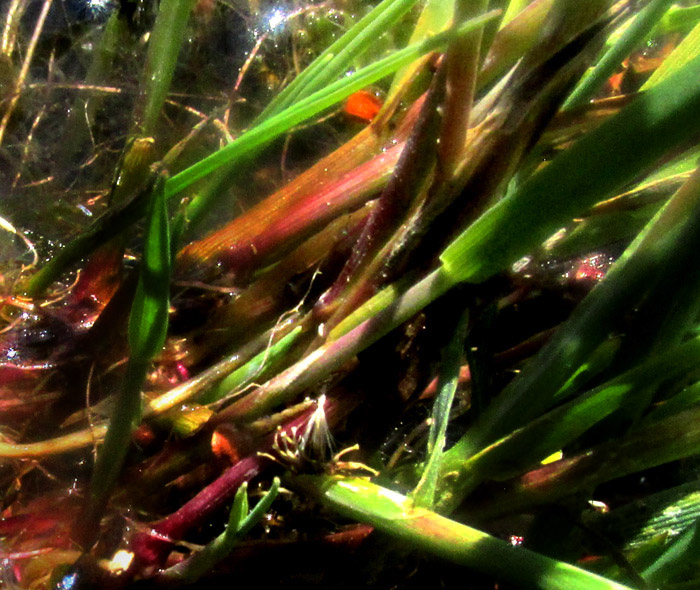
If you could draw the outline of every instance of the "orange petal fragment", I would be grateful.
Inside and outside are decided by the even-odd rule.
[[[360,90],[350,95],[346,101],[344,109],[345,113],[363,120],[369,122],[377,115],[382,106],[382,101],[376,96],[370,92],[365,90]]]

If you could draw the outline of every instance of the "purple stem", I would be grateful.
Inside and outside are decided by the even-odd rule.
[[[280,430],[265,437],[257,452],[242,459],[233,465],[174,513],[151,525],[149,533],[141,532],[135,534],[131,541],[131,549],[135,556],[130,569],[132,573],[140,572],[153,566],[162,566],[174,542],[182,538],[191,529],[203,524],[216,511],[232,500],[239,487],[245,482],[252,480],[271,464],[271,460],[260,456],[259,452],[271,452],[276,437],[287,435],[294,439],[294,432],[303,431],[316,408],[312,407],[288,422]],[[327,422],[331,426],[338,423],[355,406],[356,400],[349,398],[339,399],[327,398],[324,408]]]
[[[172,545],[172,540],[178,540],[189,530],[203,523],[210,514],[220,508],[233,498],[240,485],[252,479],[262,471],[263,464],[270,461],[255,454],[244,458],[229,468],[218,478],[171,515],[151,526],[151,533],[137,533],[132,540],[131,548],[135,556],[134,563],[139,569],[153,565],[162,565]]]

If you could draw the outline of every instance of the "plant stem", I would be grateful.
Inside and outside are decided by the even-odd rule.
[[[534,418],[557,401],[556,393],[576,370],[615,328],[626,311],[654,286],[650,281],[662,269],[670,265],[675,266],[680,261],[693,259],[700,242],[700,214],[697,208],[685,218],[680,216],[700,193],[695,186],[696,180],[692,178],[678,192],[679,198],[671,201],[619,260],[605,279],[586,297],[552,339],[529,364],[493,401],[468,432],[446,454],[444,470],[458,472],[449,494],[459,490],[448,502],[454,508],[476,483],[471,472],[460,470],[465,460],[493,442]]]
[[[446,78],[444,111],[438,149],[438,175],[444,181],[450,182],[461,159],[468,131],[478,72],[483,29],[478,29],[468,35],[453,41],[448,48],[445,57]],[[454,22],[460,22],[482,13],[488,8],[488,0],[456,0],[455,5]]]
[[[191,528],[201,525],[212,513],[226,504],[236,493],[240,485],[253,479],[265,468],[271,464],[271,460],[260,453],[270,453],[276,440],[286,436],[293,440],[296,432],[303,432],[316,408],[312,408],[288,422],[271,435],[267,436],[257,448],[258,452],[245,457],[233,465],[172,514],[151,525],[151,529],[156,534],[136,533],[132,541],[132,546],[135,556],[135,568],[161,563],[172,546],[172,541],[178,540]],[[348,398],[339,399],[327,398],[325,407],[326,418],[330,427],[341,421],[355,405],[355,400]]]
[[[415,489],[411,495],[417,505],[427,508],[432,509],[435,502],[436,493],[440,480],[440,470],[446,439],[446,435],[452,406],[460,375],[461,366],[470,314],[468,308],[460,317],[451,340],[444,350],[438,384],[439,393],[433,404],[432,417],[428,439],[427,458],[422,475]]]
[[[248,514],[248,500],[239,500],[247,495],[247,484],[242,484],[237,493],[226,530],[209,544],[201,551],[193,554],[190,558],[163,571],[157,578],[157,582],[162,582],[180,585],[194,582],[202,576],[230,553],[238,542],[264,517],[278,493],[280,482],[276,476],[273,481],[271,486],[264,496]]]
[[[393,303],[337,339],[316,349],[291,367],[270,380],[244,398],[221,411],[217,416],[217,420],[248,420],[262,416],[281,404],[292,399],[324,378],[341,368],[358,353],[398,326],[409,319],[429,303],[444,293],[454,284],[439,270],[432,273],[417,284],[395,299]]]
[[[566,563],[549,558],[523,548],[515,547],[507,542],[414,505],[410,499],[395,492],[362,479],[321,476],[299,476],[291,481],[296,485],[328,506],[349,517],[371,525],[416,548],[427,551],[442,558],[515,584],[519,587],[546,590],[631,590],[622,585]]]

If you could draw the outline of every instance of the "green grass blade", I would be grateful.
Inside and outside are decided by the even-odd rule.
[[[261,352],[241,367],[234,371],[219,383],[198,398],[199,402],[205,404],[216,402],[247,384],[253,379],[272,368],[285,359],[287,354],[302,334],[302,327],[297,327],[267,349]]]
[[[529,3],[529,0],[509,0],[504,14],[502,24],[501,22],[501,27],[505,26],[526,8]]]
[[[653,564],[641,572],[642,577],[655,587],[660,588],[665,586],[674,579],[683,580],[682,573],[691,574],[687,570],[691,569],[690,563],[696,562],[697,556],[700,551],[700,521],[695,526],[683,532],[679,538],[673,540],[668,548],[657,558]]]
[[[590,515],[589,525],[609,537],[613,536],[623,542],[625,551],[656,542],[661,537],[666,537],[669,532],[678,533],[693,528],[700,517],[700,481],[696,478],[691,481],[634,499],[607,512],[598,512]],[[642,563],[635,557],[634,564],[640,572],[652,565],[653,561]]]
[[[249,512],[248,493],[248,482],[244,482],[239,488],[236,493],[233,504],[230,511],[226,533],[239,530],[244,520],[247,516]]]
[[[417,20],[408,43],[412,44],[422,41],[439,32],[443,31],[449,27],[453,17],[455,0],[425,0],[420,15]],[[398,94],[406,89],[406,85],[411,83],[415,78],[419,70],[425,66],[424,60],[419,60],[406,67],[399,69],[395,74],[386,96],[385,104],[390,104]]]
[[[162,177],[155,188],[144,239],[144,248],[138,285],[129,320],[128,340],[131,356],[148,361],[159,353],[164,343],[167,331],[168,321],[171,262],[169,222],[164,192],[164,180]]]
[[[142,83],[145,100],[142,110],[136,117],[136,128],[135,133],[146,136],[150,136],[154,134],[157,121],[169,90],[181,46],[184,40],[189,17],[196,0],[161,0],[153,30],[150,37],[146,64]]]
[[[344,74],[351,62],[373,45],[380,36],[392,26],[415,4],[416,0],[384,0],[368,13],[346,33],[324,51],[288,86],[273,99],[256,120],[260,122],[279,113],[301,99],[309,96]]]
[[[634,21],[626,29],[614,46],[607,51],[593,69],[573,91],[564,104],[563,109],[572,109],[583,106],[593,97],[620,65],[625,58],[648,36],[655,25],[663,15],[674,0],[653,0],[645,8],[634,17]]]
[[[643,423],[650,423],[668,417],[677,413],[696,406],[700,405],[700,382],[696,382],[680,391],[659,405],[653,408],[643,419]]]
[[[697,172],[679,191],[620,258],[605,278],[582,302],[550,341],[514,380],[494,400],[462,439],[446,453],[445,465],[457,465],[492,442],[537,416],[556,401],[556,393],[571,375],[608,336],[628,310],[647,292],[653,293],[664,288],[663,281],[653,281],[665,268],[673,268],[679,273],[683,273],[684,265],[691,264],[700,243],[700,214],[696,204],[700,195]],[[471,474],[463,471],[454,484],[458,498],[467,493],[475,483]]]
[[[171,261],[167,210],[164,191],[165,179],[162,175],[157,182],[152,195],[144,238],[144,249],[139,281],[129,320],[129,339],[130,354],[117,404],[110,420],[104,443],[98,454],[91,481],[88,514],[89,530],[100,516],[120,472],[130,444],[131,433],[141,419],[141,392],[151,359],[161,350],[166,335],[168,323],[169,291]]]
[[[130,357],[121,386],[115,408],[111,416],[103,444],[98,453],[90,483],[90,492],[86,517],[88,534],[95,535],[99,532],[99,522],[113,488],[119,476],[130,445],[132,432],[137,425],[141,414],[141,391],[147,375],[149,363]]]
[[[650,167],[669,150],[690,138],[700,130],[700,58],[696,58],[666,80],[648,91],[610,120],[580,140],[523,184],[521,188],[495,205],[466,230],[440,256],[447,273],[454,281],[480,282],[501,271],[532,250],[573,218],[594,204],[609,197]]]
[[[661,82],[666,79],[700,54],[700,22],[690,32],[666,59],[661,64],[644,84],[641,89],[643,92],[649,90]]]
[[[485,60],[477,82],[477,88],[483,88],[490,85],[502,76],[520,60],[537,42],[549,14],[557,6],[557,0],[535,0],[522,11],[514,15],[512,19],[499,30],[495,37]]]
[[[194,582],[213,568],[216,564],[225,559],[235,546],[264,516],[279,493],[280,482],[279,478],[274,478],[271,487],[253,509],[248,514],[247,483],[243,484],[237,491],[230,514],[228,525],[225,531],[200,551],[196,553],[186,560],[162,572],[159,576],[159,580],[168,583],[186,584]]]
[[[340,479],[323,476],[300,476],[293,481],[307,492],[319,498],[321,502],[346,516],[371,525],[411,546],[428,552],[447,560],[512,583],[518,588],[534,588],[545,590],[630,590],[627,587],[566,563],[554,560],[523,548],[516,548],[507,542],[423,508],[416,507],[410,499],[395,492],[362,479]]]
[[[700,20],[700,5],[689,6],[685,7],[676,4],[671,7],[660,21],[654,31],[654,35],[664,35],[676,32],[686,32],[692,29]]]
[[[683,378],[694,370],[700,361],[700,337],[649,358],[637,366],[581,396],[553,410],[487,447],[466,461],[459,445],[446,453],[443,465],[441,490],[447,502],[439,507],[439,511],[447,511],[453,507],[455,489],[453,483],[444,478],[446,472],[459,473],[463,480],[490,478],[500,479],[521,473],[578,438],[583,433],[637,397],[641,390]]]
[[[480,518],[489,519],[512,513],[530,510],[535,506],[556,502],[563,498],[570,497],[584,490],[589,491],[599,485],[625,476],[696,455],[700,452],[700,411],[697,407],[631,431],[627,436],[610,440],[530,472],[504,486],[506,492],[497,494],[474,507]]]
[[[444,352],[438,386],[439,393],[433,404],[432,419],[428,439],[428,457],[420,480],[412,496],[417,505],[428,508],[432,508],[435,500],[435,495],[439,482],[441,467],[441,461],[446,440],[446,433],[453,401],[457,386],[469,318],[468,310],[460,318],[452,338]]]
[[[246,535],[265,514],[269,509],[277,495],[280,487],[280,479],[276,476],[273,480],[270,488],[263,497],[248,514],[245,519],[241,521],[236,531],[239,538]]]

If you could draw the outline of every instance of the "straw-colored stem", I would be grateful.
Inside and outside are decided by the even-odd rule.
[[[44,0],[27,48],[25,53],[23,62],[12,89],[7,106],[0,122],[0,145],[1,145],[11,117],[14,112],[20,97],[30,67],[33,60],[34,54],[53,0]]]

